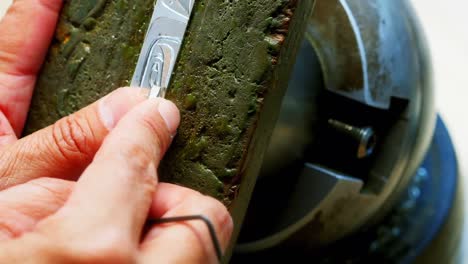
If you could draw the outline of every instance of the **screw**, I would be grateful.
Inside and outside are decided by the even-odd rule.
[[[374,131],[372,127],[365,127],[361,128],[350,125],[334,119],[329,119],[328,122],[329,126],[344,136],[350,139],[354,142],[357,147],[356,154],[357,158],[362,159],[368,157],[373,154],[377,143],[377,138]]]

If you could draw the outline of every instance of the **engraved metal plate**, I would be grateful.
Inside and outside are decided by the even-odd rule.
[[[164,97],[170,82],[172,73],[178,56],[189,20],[191,15],[195,0],[157,0],[148,30],[145,39],[131,84],[132,87],[139,87],[151,89],[150,98],[159,97]]]

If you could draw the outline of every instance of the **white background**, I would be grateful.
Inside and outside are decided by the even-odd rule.
[[[454,139],[459,156],[460,165],[468,169],[468,121],[468,4],[467,0],[412,0],[422,21],[431,47],[435,72],[436,96],[437,106],[441,114],[444,118]],[[10,0],[0,0],[0,18],[12,1]],[[465,186],[468,186],[468,179],[464,178]],[[468,211],[468,203],[465,203],[467,213]],[[465,241],[468,241],[468,237],[465,235]],[[466,221],[468,224],[468,217],[466,217]]]
[[[454,140],[459,156],[459,162],[463,172],[464,190],[468,190],[468,175],[466,171],[468,168],[468,12],[468,2],[464,0],[413,0],[413,1],[423,23],[432,51],[436,82],[437,107],[447,124]],[[468,255],[468,203],[465,201],[465,226],[463,248],[463,258],[462,262],[467,263]]]

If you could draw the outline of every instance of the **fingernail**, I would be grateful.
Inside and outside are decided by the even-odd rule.
[[[104,126],[109,130],[111,130],[116,126],[119,121],[128,111],[139,103],[145,100],[147,96],[147,91],[145,95],[143,89],[129,88],[122,88],[111,93],[101,100],[99,104],[99,114]]]
[[[180,114],[178,109],[175,105],[175,104],[170,101],[163,99],[162,99],[159,104],[158,109],[160,114],[163,119],[164,120],[169,132],[170,132],[172,137],[176,135],[177,131],[180,121]]]

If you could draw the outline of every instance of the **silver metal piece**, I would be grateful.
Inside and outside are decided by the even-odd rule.
[[[313,164],[306,163],[295,185],[291,197],[282,197],[282,199],[287,199],[284,211],[277,215],[278,218],[270,221],[275,221],[275,226],[269,235],[261,239],[245,243],[238,244],[236,247],[237,252],[245,253],[267,249],[273,247],[286,240],[292,235],[303,230],[305,226],[320,222],[322,218],[326,219],[330,216],[334,221],[340,220],[332,218],[337,206],[344,201],[349,200],[353,201],[357,197],[363,197],[370,200],[372,196],[363,195],[360,193],[364,185],[363,181],[343,175],[323,167]],[[344,225],[332,225],[324,224],[322,228],[327,229],[327,233],[317,229],[316,240],[307,242],[308,243],[319,243],[330,238],[327,237],[321,237],[323,233],[329,236],[336,236],[335,230],[339,229]],[[352,219],[365,217],[355,212],[353,207],[344,207],[340,216],[344,219]]]
[[[392,1],[370,0],[317,0],[310,24],[307,30],[307,37],[316,49],[321,61],[327,90],[374,107],[385,109],[389,108],[392,97],[407,99],[412,99],[414,89],[413,84],[418,81],[416,75],[412,76],[407,72],[417,72],[417,58],[414,54],[414,41],[408,33],[408,21],[401,11],[400,6]]]
[[[161,97],[165,96],[183,40],[193,8],[195,0],[159,0],[156,1],[154,10],[146,36],[131,84],[132,87],[139,87],[151,89],[149,98]]]

